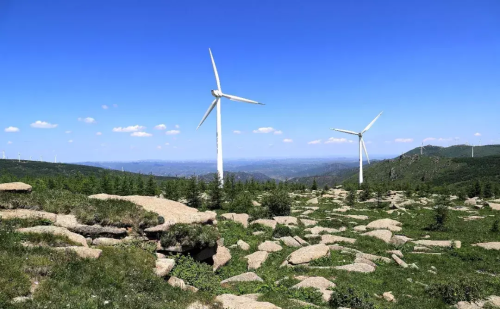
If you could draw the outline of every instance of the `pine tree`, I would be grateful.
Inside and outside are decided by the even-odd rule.
[[[227,202],[232,203],[236,197],[237,195],[237,191],[234,174],[230,174],[229,177],[227,177],[224,183],[224,191],[226,198]]]
[[[86,178],[82,181],[82,193],[86,195],[90,195],[94,194],[94,189],[92,186],[91,180]]]
[[[313,191],[318,189],[317,183],[315,177],[313,180],[313,185],[312,183],[311,190]]]
[[[329,189],[328,185],[326,183],[323,189],[326,193]]]
[[[371,198],[371,190],[370,186],[368,182],[366,182],[362,184],[362,186],[363,190],[360,195],[360,199],[361,201],[365,201]]]
[[[106,172],[102,174],[101,181],[101,188],[104,193],[109,194],[113,194],[113,187],[108,173]]]
[[[376,190],[376,194],[377,206],[379,208],[381,207],[384,193],[384,188],[381,186],[377,186]]]
[[[179,188],[177,182],[178,181],[172,180],[167,180],[169,181],[165,181],[164,188],[165,194],[165,198],[176,201],[179,200],[180,196]]]
[[[474,193],[473,197],[481,197],[482,195],[482,188],[481,184],[479,180],[477,180],[474,186]]]
[[[207,205],[209,209],[220,209],[222,205],[223,199],[223,191],[221,187],[221,181],[219,176],[218,173],[214,175],[214,179],[208,184],[208,192],[210,199],[209,197],[208,205]]]
[[[188,181],[187,183],[186,192],[187,205],[191,207],[198,208],[202,207],[202,202],[200,196],[199,188],[197,182],[196,176],[192,176]]]
[[[493,193],[493,188],[491,182],[487,182],[484,187],[483,197],[485,198],[489,198],[493,197],[494,191]]]
[[[147,185],[146,183],[145,195],[150,196],[156,196],[157,194],[157,184],[153,175],[151,173],[148,178]]]
[[[144,195],[144,181],[142,175],[138,175],[136,178],[136,194],[139,195]]]
[[[357,200],[357,190],[353,187],[349,190],[349,192],[346,198],[346,204],[350,206],[354,206],[356,204]]]

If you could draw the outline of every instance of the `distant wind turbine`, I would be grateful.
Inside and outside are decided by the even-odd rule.
[[[5,151],[2,151],[2,159],[6,159],[5,155]]]
[[[18,162],[22,161],[21,160],[21,158],[20,160],[21,156],[19,152],[18,154]]]
[[[40,161],[43,161],[43,156],[40,156]]]
[[[217,85],[217,90],[211,90],[212,96],[216,97],[209,107],[197,128],[198,129],[203,123],[216,105],[217,107],[217,118],[216,120],[217,124],[216,129],[217,151],[217,166],[218,176],[220,177],[221,185],[223,185],[223,165],[221,129],[221,106],[220,102],[222,97],[226,98],[233,101],[263,105],[264,104],[251,100],[223,93],[221,89],[220,81],[214,59],[210,49],[209,51],[214,71]]]
[[[425,147],[423,145],[423,141],[420,148],[422,148],[420,150],[422,156],[423,154],[423,150]]]
[[[361,185],[363,182],[363,176],[362,159],[363,161],[362,155],[362,151],[363,149],[367,158],[368,164],[370,164],[369,158],[363,138],[363,134],[370,129],[377,119],[381,116],[382,112],[376,116],[373,120],[364,130],[359,133],[358,133],[351,131],[339,129],[333,129],[332,127],[332,130],[349,134],[356,135],[359,137],[359,162],[360,166],[359,173],[359,184]]]
[[[57,155],[55,155],[54,163],[57,163]]]

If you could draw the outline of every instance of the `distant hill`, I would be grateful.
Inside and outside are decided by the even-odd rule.
[[[357,162],[349,162],[345,163],[337,163],[329,164],[319,167],[308,170],[308,175],[304,177],[297,177],[290,180],[292,182],[305,184],[307,186],[311,186],[315,178],[316,179],[317,185],[321,187],[325,185],[332,186],[340,183],[351,175],[357,172],[358,168],[357,167],[359,163]],[[364,164],[368,164],[365,161]]]
[[[472,146],[468,145],[455,145],[447,147],[444,147],[428,145],[424,146],[423,153],[422,151],[423,156],[433,156],[453,158],[467,158],[472,157]],[[496,156],[500,156],[500,145],[487,145],[483,146],[474,146],[474,157]],[[407,156],[416,155],[420,155],[421,151],[420,147],[417,147],[403,154]]]
[[[73,176],[79,173],[85,176],[99,174],[105,171],[111,174],[122,174],[121,171],[112,170],[96,167],[84,165],[60,163],[55,163],[35,161],[23,160],[19,163],[18,160],[2,159],[0,162],[0,174],[10,174],[19,177],[45,177],[62,175],[63,176]],[[155,177],[158,179],[168,179],[173,177]]]
[[[229,176],[234,175],[235,179],[235,181],[239,181],[244,182],[249,181],[252,179],[258,182],[265,182],[269,180],[274,181],[276,181],[276,179],[271,178],[261,173],[256,173],[236,172],[224,172],[224,177],[226,180]],[[198,178],[207,182],[208,182],[214,179],[215,173],[210,173],[208,174],[202,175]]]

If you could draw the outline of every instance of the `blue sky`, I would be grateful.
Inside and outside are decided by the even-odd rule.
[[[8,0],[0,2],[0,146],[10,158],[20,152],[24,158],[53,158],[55,153],[64,162],[151,159],[179,160],[215,159],[215,113],[211,114],[199,130],[195,129],[213,98],[210,93],[216,86],[207,48],[212,48],[224,92],[264,102],[265,107],[222,100],[222,119],[224,158],[357,156],[357,143],[349,143],[350,136],[332,131],[331,127],[360,131],[381,111],[385,112],[364,138],[371,156],[397,154],[419,145],[426,138],[426,144],[444,145],[457,143],[499,143],[500,79],[500,1],[302,1],[288,0],[258,1],[160,1],[86,0],[22,1]],[[161,124],[167,126],[163,131],[154,128]]]

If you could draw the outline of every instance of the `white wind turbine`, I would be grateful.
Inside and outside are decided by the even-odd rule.
[[[2,159],[6,159],[5,155],[5,151],[2,151]]]
[[[421,146],[420,152],[422,156],[423,154],[423,150],[425,147],[423,145],[423,140]]]
[[[198,129],[203,123],[216,105],[217,107],[217,124],[216,129],[217,151],[217,169],[221,182],[221,186],[223,183],[223,163],[222,154],[221,121],[221,106],[220,102],[223,97],[233,101],[263,105],[264,104],[251,100],[227,94],[223,93],[221,89],[220,82],[217,70],[213,56],[209,48],[209,51],[214,71],[217,85],[217,90],[211,90],[212,96],[216,97],[211,104],[208,109],[197,128]]]
[[[366,156],[369,164],[370,164],[369,158],[363,138],[363,134],[370,129],[377,119],[381,116],[382,112],[375,117],[375,118],[362,132],[358,133],[351,131],[339,129],[331,129],[333,130],[349,134],[356,135],[359,137],[359,162],[360,166],[359,171],[359,184],[361,185],[363,182],[362,155],[362,150],[364,150]]]
[[[21,159],[21,155],[19,152],[18,154],[18,162],[22,161],[21,160],[20,157]]]
[[[57,155],[55,155],[54,163],[57,163]]]

